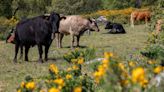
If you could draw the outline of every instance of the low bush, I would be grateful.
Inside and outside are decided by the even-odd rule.
[[[3,18],[5,17],[0,17],[0,40],[5,40],[7,35],[8,35],[9,31],[14,27],[15,27],[15,26],[18,22],[18,20],[14,17],[10,18],[12,19]]]
[[[133,61],[122,62],[118,61],[118,60],[113,53],[109,52],[105,52],[104,55],[104,59],[98,64],[96,64],[96,68],[94,69],[91,75],[87,73],[82,72],[83,65],[85,64],[84,57],[80,57],[81,59],[74,61],[76,62],[72,62],[71,66],[66,69],[62,70],[58,69],[58,68],[55,64],[51,64],[49,68],[49,75],[41,78],[41,79],[37,78],[33,79],[33,78],[28,76],[26,77],[24,82],[21,82],[21,83],[17,89],[18,92],[92,92],[99,91],[106,92],[110,90],[111,91],[122,92],[127,92],[131,91],[132,92],[136,90],[145,91],[149,90],[149,92],[151,92],[159,89],[155,89],[155,85],[151,83],[151,81],[154,77],[156,75],[162,72],[164,68],[156,62],[152,60],[147,61],[147,60],[143,61],[139,61],[142,62],[142,66],[140,63]]]

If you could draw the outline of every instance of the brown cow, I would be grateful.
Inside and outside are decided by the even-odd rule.
[[[146,24],[147,27],[147,22],[150,21],[151,16],[151,12],[147,10],[141,10],[143,11],[139,10],[141,11],[138,10],[131,13],[131,19],[130,17],[131,23],[131,27],[134,27],[134,22],[136,21],[140,21],[144,20]]]
[[[73,48],[74,44],[74,40],[76,36],[77,38],[77,42],[76,46],[80,46],[79,45],[80,36],[86,31],[89,30],[93,31],[97,31],[98,33],[99,29],[97,25],[97,24],[94,19],[88,19],[81,17],[83,16],[76,15],[72,15],[70,16],[66,16],[66,18],[67,19],[63,20],[60,21],[59,32],[57,36],[57,47],[60,48],[62,47],[62,39],[64,35],[71,35],[71,48]]]

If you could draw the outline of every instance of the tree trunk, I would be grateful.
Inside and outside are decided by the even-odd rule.
[[[135,8],[141,8],[142,0],[136,0],[135,3]]]

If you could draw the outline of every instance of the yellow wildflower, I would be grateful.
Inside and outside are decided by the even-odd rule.
[[[31,81],[33,82],[29,82],[24,86],[28,89],[34,90],[32,89],[34,89],[36,85],[35,86],[35,82]]]
[[[137,67],[139,68],[134,68],[136,69],[132,70],[132,82],[135,83],[143,81],[145,78],[145,72],[143,68],[141,67]]]
[[[75,87],[73,92],[82,92],[82,87],[80,85],[79,87]]]
[[[104,64],[108,64],[109,60],[107,59],[103,59],[102,62]]]
[[[103,65],[99,65],[98,67],[98,71],[104,75],[105,71],[105,69]]]
[[[126,86],[130,83],[129,82],[128,80],[121,80],[121,82],[120,82],[122,86]]]
[[[84,62],[84,58],[81,58],[78,60],[78,64],[83,64]]]
[[[129,66],[134,67],[135,67],[135,63],[132,61],[130,61],[129,64]]]
[[[18,92],[22,92],[20,88],[19,90],[16,91]]]
[[[65,84],[63,79],[61,78],[57,78],[59,79],[55,79],[54,82],[55,83],[61,86],[64,86]]]
[[[119,63],[118,66],[122,71],[125,71],[125,67],[123,63]]]
[[[68,74],[66,75],[66,79],[71,79],[72,77],[72,75]]]
[[[109,52],[105,52],[104,55],[105,58],[108,59],[111,57],[113,57],[113,53]]]
[[[73,69],[69,67],[68,69],[67,67],[67,72],[69,72]]]
[[[95,71],[97,72],[94,72],[93,76],[94,74],[94,77],[102,77],[103,75],[103,73],[99,71]]]
[[[47,91],[50,92],[60,92],[60,90],[56,88],[51,88]]]
[[[74,69],[72,70],[78,70],[80,68],[76,65],[75,64],[72,68]]]
[[[108,64],[104,64],[102,65],[106,71],[107,68],[108,70]]]
[[[99,84],[100,80],[100,78],[99,77],[95,77],[95,79],[94,77],[95,83]]]
[[[50,67],[50,69],[53,73],[58,74],[59,71],[58,70],[57,66],[53,64],[51,64]]]
[[[155,64],[155,61],[150,60],[149,59],[148,64]]]
[[[25,82],[21,82],[21,87],[23,88],[25,86]]]
[[[158,74],[159,73],[162,71],[162,66],[158,66],[154,69],[154,73]]]
[[[144,80],[140,82],[140,85],[144,88],[147,86],[148,82],[148,80],[144,79]]]

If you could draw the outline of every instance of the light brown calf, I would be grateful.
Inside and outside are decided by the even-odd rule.
[[[151,16],[151,12],[147,10],[138,11],[140,10],[138,10],[133,12],[132,11],[130,20],[131,22],[131,27],[134,27],[134,22],[136,21],[140,21],[144,20],[146,24],[146,27],[149,20],[150,21]]]

